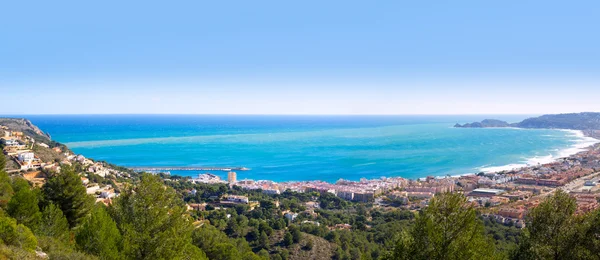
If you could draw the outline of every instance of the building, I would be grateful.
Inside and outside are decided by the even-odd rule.
[[[366,191],[364,192],[358,192],[354,193],[354,197],[353,201],[364,202],[369,202],[374,200],[374,194],[375,193]]]
[[[3,145],[4,143],[5,149],[8,148],[24,149],[25,147],[26,146],[20,143],[15,139],[11,138],[1,138]]]
[[[248,197],[244,196],[232,195],[226,195],[223,197],[223,201],[227,202],[236,203],[241,203],[248,204],[249,202],[249,201]]]
[[[298,216],[298,214],[296,213],[291,213],[289,212],[284,214],[284,217],[290,221],[288,222],[293,222]]]
[[[480,189],[476,189],[471,192],[470,192],[468,196],[475,197],[490,197],[497,196],[503,193],[504,191],[505,190],[496,189],[492,189],[478,188]]]
[[[354,192],[350,191],[345,191],[341,190],[337,192],[337,196],[343,199],[351,201],[354,200]]]
[[[262,192],[263,193],[270,195],[272,195],[281,194],[280,190],[276,189],[263,189]]]
[[[29,163],[36,159],[33,152],[23,152],[25,153],[20,153],[18,156],[18,160],[21,162],[25,163]]]
[[[500,208],[497,215],[501,216],[505,218],[519,219],[523,219],[524,218],[525,210],[522,208]]]
[[[237,179],[237,175],[236,172],[228,172],[228,176],[227,179],[228,183],[236,183]]]

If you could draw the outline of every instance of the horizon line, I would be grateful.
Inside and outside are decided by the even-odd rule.
[[[475,116],[482,115],[515,115],[517,116],[559,114],[586,113],[591,113],[589,112],[566,112],[562,113],[491,113],[476,113],[454,114],[437,114],[433,113],[429,114],[366,114],[293,114],[295,113],[287,114],[245,114],[225,113],[221,114],[217,113],[148,113],[77,113],[61,113],[17,114],[0,114],[0,117],[37,116],[101,116],[108,115],[115,116],[138,115],[187,115],[191,116],[195,115],[212,116],[466,116],[471,115]]]

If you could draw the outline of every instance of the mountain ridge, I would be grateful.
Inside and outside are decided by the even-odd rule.
[[[583,112],[581,113],[549,114],[536,117],[528,118],[517,123],[510,123],[496,119],[486,119],[479,122],[461,124],[457,123],[454,127],[459,128],[479,128],[502,127],[511,127],[535,129],[561,129],[584,130],[600,130],[600,112]]]

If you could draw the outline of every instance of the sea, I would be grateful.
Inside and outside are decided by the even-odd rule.
[[[355,180],[385,177],[400,177],[415,179],[430,176],[459,175],[503,170],[549,162],[578,152],[597,141],[577,131],[541,129],[492,128],[480,129],[454,128],[454,123],[465,123],[491,118],[513,122],[517,122],[529,116],[502,115],[436,116],[408,115],[404,116],[314,116],[248,115],[28,115],[21,116],[29,119],[55,140],[65,144],[75,152],[90,158],[128,167],[174,166],[221,167],[247,167],[251,170],[237,172],[237,179],[270,180],[279,182],[317,180],[334,182],[340,179]],[[170,171],[171,175],[194,176],[208,171]],[[212,173],[226,179],[227,171],[213,171]]]

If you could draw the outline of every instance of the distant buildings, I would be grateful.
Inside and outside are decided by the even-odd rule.
[[[473,197],[490,197],[497,196],[505,192],[503,191],[505,190],[495,189],[479,188],[470,192],[468,196]]]
[[[224,182],[220,177],[213,174],[207,173],[205,174],[199,174],[197,178],[195,178],[191,179],[191,182],[198,183],[224,183]]]
[[[235,203],[240,204],[238,203],[247,204],[249,203],[249,201],[248,197],[244,196],[234,195],[226,195],[222,197],[221,203]]]

